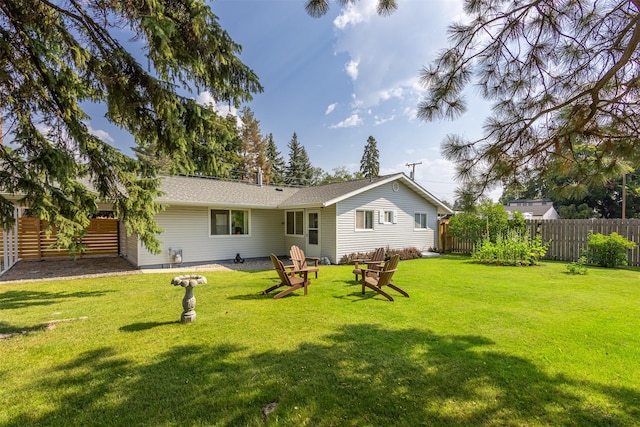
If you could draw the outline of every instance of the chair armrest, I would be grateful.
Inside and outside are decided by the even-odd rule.
[[[367,261],[371,261],[368,259],[355,259],[353,260],[355,268],[359,268],[359,263],[364,263],[362,264],[369,262]]]
[[[318,257],[305,257],[305,261],[311,261],[313,262],[315,266],[319,266],[318,265],[320,258]]]
[[[382,267],[385,263],[384,261],[368,261],[366,262],[367,266],[367,269],[378,269]]]
[[[384,273],[394,272],[398,270],[396,267],[396,269],[384,270],[374,269],[362,268],[361,270],[364,275],[365,275],[369,272],[375,273],[377,275]]]

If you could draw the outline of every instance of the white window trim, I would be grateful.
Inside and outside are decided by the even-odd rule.
[[[414,231],[426,231],[429,229],[428,222],[428,213],[423,211],[415,211],[414,214],[413,222],[414,226]],[[425,226],[424,228],[420,227],[416,227],[416,225],[415,216],[419,214],[425,216]]]
[[[360,232],[371,232],[375,230],[375,210],[373,209],[356,209],[354,212],[354,227],[355,231]],[[358,212],[372,212],[372,217],[371,228],[358,228],[357,225],[357,218]],[[366,224],[366,214],[365,216],[365,226]]]
[[[247,237],[251,236],[252,229],[251,224],[251,209],[243,209],[221,208],[217,208],[209,207],[208,223],[209,233],[209,238],[224,238],[232,236],[238,238]],[[212,211],[227,211],[228,215],[229,225],[228,223],[229,230],[229,234],[212,234],[211,219]],[[232,217],[231,212],[233,211],[242,211],[246,213],[247,217],[247,227],[249,232],[241,235],[237,235],[233,233],[231,227],[232,227],[231,222]]]
[[[286,210],[284,213],[284,226],[285,224],[284,230],[285,236],[298,237],[304,237],[305,224],[305,220],[304,209],[296,209],[292,210]],[[301,212],[302,214],[301,234],[289,234],[287,228],[288,230],[287,223],[287,215],[290,211],[294,213],[294,222],[296,217],[295,213],[297,212]],[[294,223],[294,230],[295,232],[296,226],[295,221]]]
[[[396,224],[397,222],[397,211],[395,210],[387,209],[383,209],[378,211],[378,223],[381,224]],[[387,213],[391,213],[391,221],[387,221]]]

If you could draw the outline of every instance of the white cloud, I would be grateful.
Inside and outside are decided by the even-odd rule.
[[[418,79],[421,68],[432,60],[440,48],[447,45],[446,25],[455,17],[462,13],[462,5],[450,0],[413,1],[403,2],[395,13],[386,17],[379,17],[376,13],[377,0],[363,0],[346,6],[334,23],[336,30],[336,53],[346,53],[351,60],[345,71],[353,81],[358,81],[354,88],[356,97],[361,103],[362,107],[373,107],[384,110],[386,103],[393,103],[394,108],[414,107],[419,103],[420,97],[425,91]]]
[[[199,93],[195,100],[200,105],[212,107],[219,115],[224,116],[230,115],[238,117],[238,110],[234,106],[227,103],[217,102],[213,96],[209,91],[204,91]]]
[[[374,118],[374,126],[377,126],[383,124],[387,122],[392,121],[395,119],[395,115],[393,115],[386,117],[381,117],[377,115],[375,115]]]
[[[203,105],[212,105],[212,106],[216,104],[216,101],[212,94],[208,91],[204,91],[199,93],[196,99],[196,103]]]
[[[93,129],[90,124],[91,123],[84,122],[87,127],[89,133],[103,141],[110,143],[114,143],[115,142],[113,138],[111,137],[107,131],[97,129]]]
[[[355,113],[351,115],[351,116],[344,120],[336,124],[329,126],[333,129],[338,128],[346,128],[358,126],[362,124],[363,122],[362,118],[359,117],[358,113]]]
[[[384,101],[388,100],[392,98],[402,98],[405,91],[402,87],[396,87],[394,88],[384,89],[379,92],[378,97],[379,100]]]
[[[330,114],[334,111],[338,104],[339,103],[333,103],[328,106],[325,112],[325,115],[329,115]]]
[[[340,15],[333,20],[334,26],[340,30],[342,30],[350,25],[356,26],[355,25],[363,22],[367,22],[372,16],[376,15],[376,5],[378,0],[362,0],[362,1],[350,4],[345,7]]]
[[[359,61],[354,60],[350,60],[345,66],[345,70],[348,76],[353,80],[357,80],[358,76],[358,71]]]

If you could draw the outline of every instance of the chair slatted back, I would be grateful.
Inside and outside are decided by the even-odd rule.
[[[306,260],[305,255],[301,248],[293,244],[290,249],[290,256],[296,270],[300,270],[304,269],[307,265],[306,264]]]
[[[396,254],[389,260],[379,272],[379,278],[377,284],[378,287],[386,286],[391,282],[393,275],[397,268],[399,261],[400,255]]]
[[[286,271],[284,265],[274,254],[270,254],[270,257],[273,264],[274,268],[277,272],[282,283],[291,286],[290,280],[289,276]]]

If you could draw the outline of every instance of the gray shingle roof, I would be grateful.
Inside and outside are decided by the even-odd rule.
[[[157,200],[162,203],[173,204],[204,205],[222,205],[232,207],[236,206],[249,207],[275,208],[281,205],[284,201],[300,191],[301,188],[269,186],[259,186],[255,184],[248,183],[227,181],[211,178],[172,176],[162,177],[160,189],[164,194]]]
[[[228,181],[212,178],[170,176],[162,177],[160,190],[165,193],[157,201],[168,204],[195,205],[258,208],[315,207],[328,206],[370,188],[391,181],[402,180],[412,189],[436,205],[439,213],[450,213],[449,209],[427,191],[407,178],[404,174],[400,173],[374,178],[340,182],[310,187],[295,187],[264,185],[260,186],[250,183]]]

